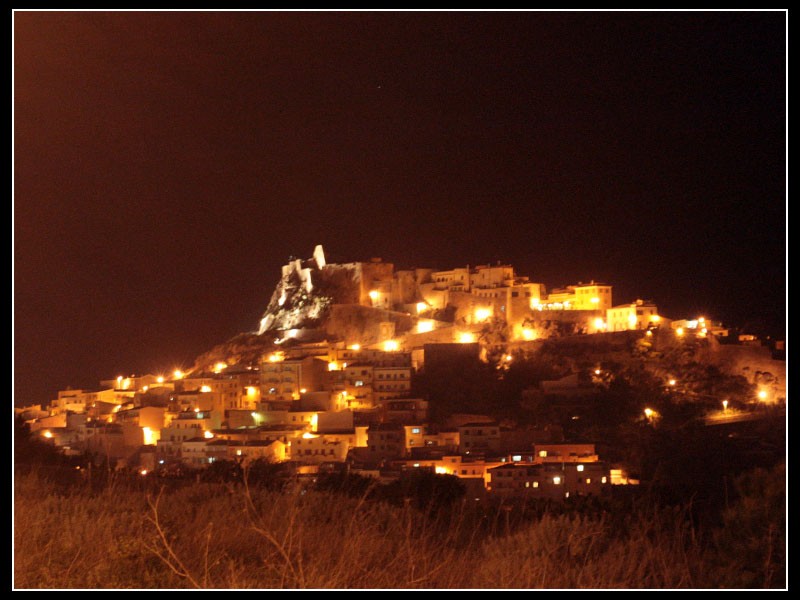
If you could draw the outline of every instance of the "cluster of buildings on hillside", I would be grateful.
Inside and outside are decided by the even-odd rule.
[[[221,361],[189,374],[177,370],[170,375],[121,376],[102,382],[98,390],[61,390],[48,407],[17,409],[34,433],[70,453],[90,452],[113,463],[147,472],[179,465],[198,469],[226,459],[246,464],[257,459],[291,463],[299,472],[311,473],[341,465],[375,477],[408,469],[427,469],[460,477],[480,493],[504,496],[557,497],[596,493],[608,485],[627,482],[621,471],[600,461],[592,444],[566,444],[541,433],[508,430],[483,415],[456,415],[444,426],[430,423],[427,400],[412,396],[412,376],[424,365],[468,355],[476,358],[493,342],[485,336],[487,324],[499,323],[512,333],[503,340],[503,361],[512,361],[512,349],[534,345],[547,334],[544,324],[569,323],[573,333],[594,334],[642,330],[647,335],[667,323],[653,303],[640,300],[614,306],[611,286],[594,282],[546,291],[545,286],[516,275],[511,265],[488,265],[439,271],[428,269],[399,271],[378,259],[363,263],[327,264],[321,247],[316,247],[312,260],[287,263],[258,330],[273,337],[272,349],[251,364],[229,364]],[[704,336],[720,332],[718,325],[702,320],[672,323],[676,336]]]
[[[620,472],[600,461],[592,444],[568,444],[549,441],[546,434],[507,429],[483,415],[456,415],[447,426],[434,426],[428,420],[428,401],[411,397],[411,353],[349,347],[341,343],[300,344],[264,355],[260,365],[241,368],[219,364],[210,373],[134,376],[102,381],[99,390],[62,390],[46,410],[19,409],[34,433],[70,454],[90,453],[115,465],[151,472],[180,465],[198,470],[225,459],[246,465],[256,459],[291,463],[299,473],[311,474],[341,467],[375,477],[391,477],[409,469],[425,469],[462,478],[475,495],[550,497],[597,493],[605,486],[624,481]],[[479,345],[435,344],[426,347],[427,361],[444,360],[467,351],[477,358]]]

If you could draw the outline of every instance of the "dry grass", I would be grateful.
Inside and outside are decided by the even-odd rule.
[[[82,488],[60,491],[33,474],[17,477],[15,493],[15,588],[233,588],[391,589],[404,588],[680,588],[731,587],[733,574],[709,568],[709,549],[704,549],[681,515],[657,513],[630,517],[624,532],[603,517],[551,516],[516,527],[508,536],[479,533],[470,515],[451,514],[447,526],[409,506],[398,507],[332,493],[296,490],[282,493],[213,484],[198,484],[171,491],[132,489],[112,485],[98,493]]]

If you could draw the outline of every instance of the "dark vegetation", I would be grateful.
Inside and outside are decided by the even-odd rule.
[[[23,428],[18,433],[14,525],[14,583],[17,588],[591,588],[785,588],[785,473],[782,464],[749,470],[728,479],[725,496],[714,511],[694,511],[694,496],[669,498],[659,486],[621,486],[608,497],[484,505],[471,502],[458,478],[417,471],[387,485],[343,471],[310,478],[295,477],[287,467],[258,461],[246,469],[224,461],[201,473],[188,472],[170,478],[93,468],[55,454],[44,444],[28,439]]]

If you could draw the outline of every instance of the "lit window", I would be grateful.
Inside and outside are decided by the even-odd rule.
[[[539,486],[539,482],[534,480],[533,485],[534,488],[538,488]]]
[[[420,432],[420,428],[416,427],[411,429],[412,434],[419,434]]]
[[[513,455],[512,457],[512,461],[517,462],[521,461],[522,459],[521,455]]]
[[[559,485],[561,482],[561,478],[558,476],[557,476],[553,478],[553,482],[555,485]]]
[[[584,470],[584,465],[580,464],[578,465],[577,466],[577,471],[579,472],[583,472]]]
[[[586,478],[586,484],[591,484],[591,478]]]
[[[605,484],[606,482],[607,484],[607,477],[603,476],[601,479],[601,483]]]
[[[539,451],[539,456],[545,458],[543,457],[547,457],[547,451],[545,450]]]

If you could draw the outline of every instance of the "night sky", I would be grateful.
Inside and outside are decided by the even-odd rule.
[[[15,12],[14,19],[13,345],[16,404],[50,401],[64,387],[96,387],[99,379],[189,366],[197,355],[238,333],[255,328],[288,257],[310,257],[315,244],[323,243],[329,262],[382,258],[401,268],[427,266],[443,268],[503,261],[550,288],[593,279],[613,284],[615,305],[641,297],[654,300],[667,318],[705,317],[784,336],[786,293],[786,41],[784,12],[644,13],[271,13]]]

